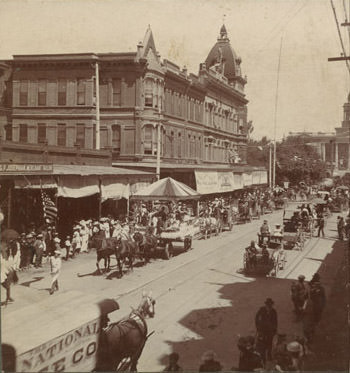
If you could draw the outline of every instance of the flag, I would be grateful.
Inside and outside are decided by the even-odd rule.
[[[57,217],[57,209],[55,205],[55,204],[45,192],[41,191],[42,202],[43,206],[44,220],[45,218],[46,223],[53,223]]]

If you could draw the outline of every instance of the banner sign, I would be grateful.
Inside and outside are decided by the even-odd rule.
[[[231,172],[218,172],[218,188],[220,192],[224,192],[233,191],[234,189],[234,180],[233,173]]]
[[[261,176],[260,171],[253,171],[252,174],[252,183],[253,185],[257,185],[261,183],[260,180]]]
[[[260,184],[267,184],[268,182],[268,175],[266,170],[262,171],[260,171]]]
[[[218,181],[218,173],[215,171],[195,171],[196,184],[197,188],[197,192],[201,194],[206,194],[215,193],[219,192]]]
[[[244,186],[251,186],[253,184],[253,180],[252,175],[251,173],[243,173],[243,182]]]
[[[240,173],[235,173],[233,174],[234,180],[234,190],[238,190],[243,188],[243,175]]]
[[[29,164],[21,163],[1,163],[0,166],[0,175],[19,174],[42,174],[53,173],[53,165],[51,164],[33,164],[27,163]]]
[[[78,372],[91,371],[95,368],[96,362],[96,354],[98,346],[98,339],[100,332],[100,319],[97,318],[67,333],[22,354],[17,357],[16,368],[16,372]]]

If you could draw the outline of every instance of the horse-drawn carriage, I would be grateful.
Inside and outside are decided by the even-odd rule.
[[[251,222],[252,217],[251,215],[251,211],[250,207],[249,202],[248,200],[240,200],[238,203],[238,222],[241,223]]]
[[[303,225],[299,210],[285,210],[283,216],[283,244],[286,249],[291,249],[295,248],[301,250],[304,248],[306,238],[305,231],[305,227],[304,229],[306,223]]]
[[[181,223],[177,228],[171,227],[162,230],[160,234],[154,235],[146,234],[146,227],[140,226],[135,226],[134,240],[137,242],[138,248],[142,255],[147,261],[152,256],[156,255],[156,253],[160,251],[165,259],[169,259],[173,256],[174,250],[174,243],[182,243],[184,252],[188,250],[192,247],[192,240],[202,236],[201,227],[199,222],[196,218],[191,221]]]
[[[243,255],[243,265],[244,273],[248,275],[253,275],[251,274],[259,275],[263,275],[276,276],[278,272],[284,269],[286,261],[286,255],[282,246],[278,249],[274,249],[264,246],[262,248],[258,248],[256,253],[252,254],[246,249]]]

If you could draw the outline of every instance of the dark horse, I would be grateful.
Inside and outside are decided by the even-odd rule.
[[[105,271],[108,272],[110,271],[110,256],[115,254],[118,265],[119,272],[119,276],[122,277],[123,273],[123,263],[126,258],[128,259],[128,264],[132,271],[133,268],[133,260],[135,255],[136,249],[136,243],[132,241],[122,239],[113,237],[109,238],[105,238],[103,232],[95,235],[92,240],[92,246],[96,248],[97,257],[96,264],[98,274],[101,274],[99,263],[104,258]]]
[[[138,246],[138,251],[141,258],[146,263],[148,263],[152,254],[155,250],[157,246],[158,242],[158,240],[156,236],[148,234],[143,234],[139,232],[136,232],[133,236],[134,239]]]
[[[155,311],[155,301],[150,294],[143,293],[141,302],[137,309],[132,311],[129,316],[118,322],[110,324],[103,332],[103,337],[100,344],[101,354],[101,358],[96,367],[96,371],[137,371],[137,364],[149,335],[147,325],[145,319],[147,316],[154,317]]]

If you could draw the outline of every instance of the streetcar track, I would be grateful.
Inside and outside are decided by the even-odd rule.
[[[172,270],[166,272],[140,285],[135,288],[125,292],[119,295],[117,299],[119,299],[136,291],[146,286],[155,281],[157,281],[173,273],[190,265],[194,262],[199,260],[203,260],[209,256],[214,254],[219,251],[229,243],[225,239],[225,242],[219,246],[214,249],[213,251],[209,251],[199,258],[197,257],[172,269]],[[238,240],[242,238],[247,234],[256,233],[256,227],[243,232],[237,236],[234,237],[234,240]],[[173,286],[174,290],[188,280],[187,279],[176,284],[176,287]],[[197,272],[196,276],[209,269],[206,267],[199,272]],[[156,299],[161,297],[168,293],[168,291],[166,291],[157,296]],[[231,236],[221,237],[216,235],[217,241]]]
[[[311,252],[316,246],[319,243],[320,239],[321,238],[317,238],[315,242],[311,245],[312,246],[303,252],[303,253],[300,257],[298,256],[294,259],[292,263],[285,269],[287,270],[288,269],[290,271],[278,278],[286,279],[299,265]],[[310,241],[312,239],[311,237]],[[308,243],[311,244],[311,242]],[[307,244],[306,247],[308,246]]]

